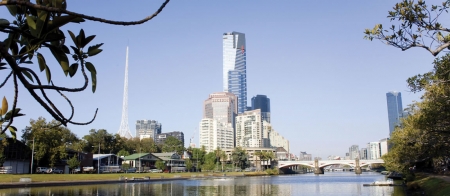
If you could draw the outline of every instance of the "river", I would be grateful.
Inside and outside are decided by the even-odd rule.
[[[159,182],[155,181],[151,182],[131,183],[93,185],[73,186],[45,187],[30,188],[0,189],[0,196],[25,195],[60,195],[64,196],[79,195],[103,195],[107,196],[120,195],[134,196],[149,195],[172,195],[176,196],[189,195],[232,195],[253,196],[278,195],[282,196],[297,195],[323,195],[327,196],[369,195],[378,196],[382,195],[387,196],[404,196],[403,188],[399,186],[362,186],[375,181],[384,181],[386,176],[373,172],[365,172],[359,176],[351,172],[327,172],[323,175],[306,174],[271,176],[247,177],[228,177],[212,179],[198,179],[180,180]]]

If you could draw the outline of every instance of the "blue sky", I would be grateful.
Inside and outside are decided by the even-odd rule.
[[[363,39],[364,28],[372,28],[376,23],[390,24],[386,16],[396,1],[303,1],[294,0],[274,1],[265,0],[261,1],[230,1],[187,0],[170,2],[161,14],[149,22],[138,26],[115,26],[89,21],[79,24],[71,24],[63,29],[78,32],[82,27],[87,35],[98,35],[91,44],[104,43],[102,53],[88,60],[96,66],[98,82],[97,92],[93,94],[89,88],[85,92],[68,94],[76,108],[74,120],[82,122],[90,120],[96,108],[100,110],[95,122],[86,126],[69,125],[70,129],[80,137],[87,134],[90,129],[105,129],[112,134],[118,131],[121,119],[126,46],[129,45],[129,125],[133,135],[135,131],[135,120],[152,119],[162,123],[163,132],[184,131],[186,146],[192,136],[198,146],[198,124],[202,117],[202,104],[209,94],[222,91],[222,36],[223,32],[238,31],[246,34],[247,48],[247,82],[249,99],[258,94],[267,95],[271,100],[272,125],[280,134],[289,139],[291,152],[298,155],[301,150],[325,158],[329,155],[344,156],[353,143],[365,148],[366,143],[388,137],[389,132],[385,92],[396,90],[402,93],[404,108],[414,100],[419,100],[420,95],[408,92],[406,81],[408,77],[431,70],[433,57],[423,49],[412,49],[404,52],[376,41],[371,42]],[[121,1],[95,1],[79,0],[69,1],[68,9],[86,14],[114,20],[139,20],[153,12],[164,0],[140,1],[125,4]],[[27,116],[15,119],[15,124],[20,130],[29,124],[30,118],[36,119],[40,116],[51,119],[44,109],[25,92],[22,88],[18,104]],[[52,68],[52,75],[56,84],[76,87],[81,85],[80,75],[74,79],[66,78],[57,64],[48,56],[47,61]],[[1,94],[12,100],[12,81],[0,90]],[[57,96],[53,96],[60,108],[68,114],[70,108]],[[5,8],[1,8],[0,15],[11,20]],[[434,4],[440,1],[427,1]]]

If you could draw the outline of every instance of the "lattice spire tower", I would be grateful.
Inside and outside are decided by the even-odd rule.
[[[120,127],[118,133],[121,137],[125,137],[129,139],[132,138],[128,123],[128,47],[127,45],[126,56],[126,63],[125,72],[124,87],[123,102],[122,113],[122,117]]]

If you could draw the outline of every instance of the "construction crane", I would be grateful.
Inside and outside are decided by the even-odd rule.
[[[193,142],[195,135],[197,131],[197,126],[194,130],[194,132],[191,138],[190,137],[190,142],[189,146],[193,148],[195,148],[195,144]]]

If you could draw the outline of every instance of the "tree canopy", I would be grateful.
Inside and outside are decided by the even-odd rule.
[[[376,24],[374,28],[364,30],[365,36],[364,38],[370,40],[377,39],[385,43],[398,48],[404,51],[414,47],[424,48],[436,57],[441,51],[448,50],[450,47],[450,29],[446,27],[439,20],[442,14],[447,13],[450,5],[450,2],[444,1],[439,5],[428,5],[422,0],[415,1],[413,0],[403,0],[394,6],[392,11],[389,11],[387,16],[393,24],[387,28],[384,28],[382,24]]]
[[[102,44],[89,45],[96,35],[86,35],[82,28],[77,34],[70,31],[64,32],[60,29],[67,24],[73,22],[79,23],[89,20],[114,25],[135,25],[142,24],[154,18],[160,13],[170,0],[165,0],[155,12],[141,20],[128,22],[122,21],[115,21],[87,15],[70,11],[66,0],[36,0],[36,3],[32,3],[28,0],[8,0],[0,2],[0,6],[7,8],[12,17],[12,19],[0,18],[0,32],[5,33],[6,40],[0,41],[0,70],[7,72],[6,76],[0,84],[1,89],[9,79],[13,81],[13,96],[12,107],[8,107],[6,99],[2,102],[2,107],[0,111],[0,124],[7,123],[0,133],[4,133],[8,128],[14,138],[17,129],[11,125],[14,118],[22,115],[17,104],[19,93],[19,83],[21,83],[31,96],[57,121],[62,125],[67,126],[67,124],[84,125],[91,123],[96,117],[97,109],[90,121],[81,123],[73,120],[74,114],[74,106],[66,94],[84,91],[90,80],[92,92],[96,92],[97,74],[94,64],[86,60],[100,53]],[[80,71],[84,82],[75,88],[60,86],[52,78],[54,67],[60,67],[65,76],[73,77]],[[53,92],[65,99],[72,111],[65,114],[55,105],[52,96]],[[49,50],[58,63],[58,65],[47,64],[49,57],[43,55],[42,50]],[[37,72],[45,72],[45,78],[39,76]],[[67,37],[73,42],[69,47]],[[35,62],[39,66],[31,66]],[[87,70],[91,74],[88,78]]]

